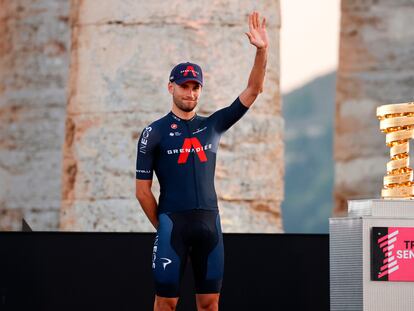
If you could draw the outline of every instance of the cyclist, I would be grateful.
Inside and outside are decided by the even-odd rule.
[[[252,12],[248,17],[249,30],[246,34],[251,44],[257,48],[253,67],[250,74],[247,86],[231,105],[219,110],[207,117],[199,116],[195,111],[203,87],[203,74],[199,65],[188,62],[179,64],[172,69],[169,79],[168,90],[172,97],[172,109],[168,114],[152,123],[143,130],[137,145],[136,180],[136,195],[146,215],[157,231],[153,247],[152,266],[156,287],[154,310],[175,310],[179,295],[179,286],[188,256],[192,262],[196,291],[196,299],[198,310],[217,310],[224,269],[224,257],[223,240],[214,182],[216,155],[221,135],[243,116],[262,91],[267,60],[268,39],[265,18],[260,22],[259,12]],[[160,196],[157,202],[151,190],[153,173],[154,171],[160,184]]]

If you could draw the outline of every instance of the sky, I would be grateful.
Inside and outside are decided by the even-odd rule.
[[[332,71],[336,69],[338,60],[339,27],[340,19],[340,0],[281,0],[281,18],[282,20],[280,46],[281,46],[281,87],[282,93],[286,93],[306,83],[319,76]]]

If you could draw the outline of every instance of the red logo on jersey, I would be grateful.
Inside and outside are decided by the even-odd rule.
[[[171,123],[171,128],[173,129],[177,129],[178,125],[177,127],[177,124],[173,123],[172,125]]]
[[[195,78],[197,75],[196,71],[195,71],[193,66],[187,66],[187,67],[184,71],[184,72],[183,76],[187,76],[190,71]]]
[[[178,159],[178,163],[181,164],[186,163],[190,152],[192,147],[198,156],[201,162],[206,162],[207,158],[204,150],[203,147],[197,138],[193,137],[194,138],[185,138],[182,148],[186,152],[180,154]]]

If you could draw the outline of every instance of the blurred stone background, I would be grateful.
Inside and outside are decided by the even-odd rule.
[[[370,1],[342,1],[341,10],[341,23],[339,61],[337,80],[334,154],[335,166],[335,186],[334,193],[336,214],[342,215],[347,211],[346,199],[379,198],[383,183],[383,177],[386,173],[386,164],[389,160],[389,149],[385,144],[385,135],[379,131],[379,121],[375,118],[377,105],[414,101],[414,27],[410,26],[414,10],[414,0],[389,1],[385,0],[372,0]]]
[[[22,216],[37,230],[58,230],[61,201],[62,151],[67,98],[66,93],[69,66],[70,44],[69,1],[41,0],[37,1],[13,0],[0,0],[0,230],[20,230]]]
[[[366,0],[360,1],[342,0],[340,8],[340,23],[338,65],[337,71],[319,77],[283,96],[283,117],[285,121],[285,149],[286,153],[285,196],[282,207],[284,228],[287,232],[298,232],[307,233],[328,232],[328,218],[333,214],[337,216],[346,214],[348,199],[380,198],[383,181],[383,177],[386,173],[386,164],[389,159],[389,149],[385,145],[385,135],[379,131],[379,122],[376,118],[376,108],[381,105],[413,101],[414,73],[414,31],[409,22],[414,12],[414,0],[389,1],[385,0]],[[282,30],[284,24],[282,11]]]
[[[280,96],[279,47],[281,22],[279,1],[220,0],[207,2],[198,1],[153,1],[147,4],[141,1],[109,0],[104,2],[67,0],[0,1],[0,230],[19,230],[23,216],[35,230],[152,231],[136,200],[134,174],[136,141],[143,127],[166,113],[172,104],[166,86],[171,67],[184,60],[199,62],[204,68],[206,81],[198,113],[206,115],[232,102],[246,84],[255,53],[244,35],[248,11],[256,9],[268,17],[271,43],[265,91],[246,116],[223,136],[217,163],[216,184],[225,232],[327,232],[329,215],[344,215],[348,199],[379,198],[389,152],[375,116],[376,107],[385,104],[413,101],[414,79],[414,29],[409,22],[414,12],[414,0],[342,0],[338,70],[313,80],[283,96],[283,111]]]
[[[170,110],[171,100],[167,90],[169,72],[176,63],[188,60],[202,64],[206,81],[198,113],[207,115],[232,102],[246,86],[255,53],[244,34],[247,29],[247,14],[255,9],[266,15],[271,39],[265,90],[248,114],[222,138],[216,172],[216,184],[224,232],[282,232],[280,205],[283,198],[283,129],[279,85],[279,46],[280,10],[278,1],[262,1],[258,3],[237,0],[217,1],[170,1],[167,7],[162,0],[149,2],[120,0],[90,1],[0,1],[1,31],[0,36],[0,104],[1,132],[0,149],[0,230],[18,230],[23,216],[34,230],[131,231],[153,231],[135,197],[134,171],[137,139],[142,129],[152,121],[164,115]]]

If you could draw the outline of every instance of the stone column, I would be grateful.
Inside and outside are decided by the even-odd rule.
[[[69,102],[67,112],[63,175],[63,196],[61,228],[65,230],[84,230],[149,231],[153,230],[135,197],[135,165],[137,140],[142,129],[151,122],[165,115],[171,109],[171,97],[167,90],[168,77],[172,67],[179,62],[188,61],[199,63],[205,72],[205,85],[199,105],[199,115],[207,115],[231,103],[246,86],[255,51],[244,33],[247,29],[247,13],[256,8],[267,16],[271,42],[265,90],[247,116],[223,136],[218,156],[216,183],[224,231],[255,232],[277,232],[281,230],[280,203],[283,197],[283,121],[281,117],[279,86],[279,2],[271,0],[261,1],[257,3],[245,0],[213,1],[168,1],[123,1],[107,0],[97,5],[92,1],[72,1],[71,13],[73,20]]]
[[[15,0],[11,1],[0,1],[0,230],[20,230],[23,216],[34,230],[53,230],[58,228],[61,193],[61,163],[66,107],[65,85],[67,80],[69,55],[68,50],[70,36],[68,23],[69,1],[39,0],[34,1]]]
[[[341,6],[341,23],[339,65],[337,78],[336,117],[336,126],[334,151],[336,164],[335,169],[335,215],[346,213],[346,199],[379,198],[386,169],[386,163],[389,159],[389,150],[385,145],[385,136],[379,132],[379,123],[376,117],[376,109],[378,105],[411,101],[413,100],[414,66],[414,29],[411,22],[414,11],[414,0],[400,0],[396,1],[376,0],[359,1],[343,0]]]

